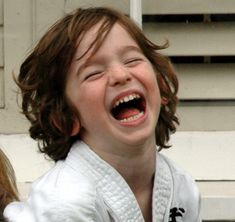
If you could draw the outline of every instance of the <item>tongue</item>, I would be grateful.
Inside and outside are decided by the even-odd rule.
[[[131,117],[131,116],[135,116],[135,115],[139,114],[140,111],[138,109],[134,108],[124,108],[120,110],[120,111],[116,116],[117,119],[120,120]]]

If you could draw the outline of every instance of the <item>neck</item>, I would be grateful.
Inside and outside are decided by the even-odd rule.
[[[126,157],[115,158],[113,162],[114,166],[124,178],[128,184],[135,196],[143,215],[145,222],[152,222],[152,194],[154,182],[155,169],[156,161],[156,149],[155,145],[150,147],[146,147],[145,152],[132,156],[132,158]]]
[[[146,149],[144,153],[140,153],[134,156],[130,157],[125,157],[118,160],[118,162],[114,163],[117,166],[114,166],[117,170],[124,178],[134,193],[135,194],[141,193],[143,191],[147,189],[152,188],[153,183],[153,179],[155,171],[155,166],[156,152],[155,145],[154,147],[150,147]]]
[[[156,146],[154,142],[153,142],[142,145],[133,147],[128,146],[124,147],[117,147],[112,150],[121,151],[116,153],[112,152],[107,152],[107,149],[95,150],[101,157],[103,159],[107,162],[119,172],[126,181],[134,193],[142,190],[151,185],[152,186],[153,179],[155,171],[156,157]]]
[[[103,159],[107,162],[119,172],[126,181],[135,196],[143,214],[145,221],[151,221],[152,215],[152,194],[154,177],[155,173],[156,159],[156,149],[155,140],[150,140],[144,144],[132,146],[122,144],[121,146],[116,146],[112,145],[112,151],[104,146],[95,147],[94,151]]]
[[[95,143],[97,144],[91,144],[87,141],[85,141],[99,156],[117,170],[122,176],[126,181],[134,193],[137,193],[153,185],[153,179],[155,171],[156,157],[156,152],[155,137],[153,137],[148,140],[142,143],[132,145],[123,143],[103,144]]]

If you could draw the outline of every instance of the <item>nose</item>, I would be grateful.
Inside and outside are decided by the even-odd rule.
[[[130,72],[127,68],[122,66],[123,65],[117,65],[110,68],[109,73],[109,85],[111,86],[124,85],[128,82],[131,81],[132,77]]]

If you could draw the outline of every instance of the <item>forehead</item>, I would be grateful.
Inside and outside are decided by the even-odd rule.
[[[114,44],[118,47],[120,47],[128,45],[133,45],[138,47],[138,46],[136,42],[127,31],[123,26],[118,23],[116,23],[109,29],[111,30],[104,30],[109,33],[105,36],[105,31],[97,40],[97,36],[101,28],[102,24],[102,21],[94,26],[83,35],[82,39],[78,40],[76,53],[75,54],[75,59],[78,60],[78,58],[82,58],[84,55],[84,59],[90,56],[92,52],[93,53],[96,54],[99,50],[101,48],[107,46]],[[97,51],[94,52],[94,48],[98,45],[96,44],[100,44],[100,48]]]
[[[100,23],[95,24],[92,28],[85,32],[85,33],[82,37],[82,38],[77,40],[77,48],[76,57],[78,58],[82,56],[92,44],[95,40],[98,34],[98,32],[102,24]]]

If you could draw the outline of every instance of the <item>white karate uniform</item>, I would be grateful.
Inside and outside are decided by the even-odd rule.
[[[31,193],[29,199],[25,202],[15,202],[8,205],[4,212],[5,217],[11,222],[145,222],[137,201],[133,193],[128,185],[121,175],[112,167],[95,153],[83,142],[79,141],[73,145],[66,159],[62,161],[58,161],[53,168],[33,184]],[[156,168],[152,200],[152,222],[181,222],[200,222],[200,196],[195,183],[190,176],[162,154],[157,153]]]

